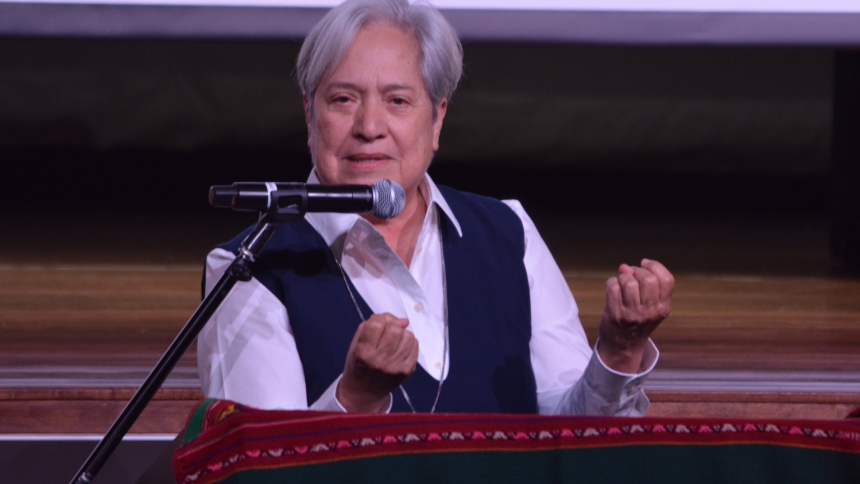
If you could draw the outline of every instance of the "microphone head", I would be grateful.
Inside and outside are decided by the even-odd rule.
[[[371,215],[379,219],[386,220],[390,219],[400,214],[404,208],[406,201],[404,189],[397,183],[387,179],[382,179],[372,184],[372,188],[374,203]]]

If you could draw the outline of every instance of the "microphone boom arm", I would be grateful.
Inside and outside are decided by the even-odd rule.
[[[243,241],[238,255],[216,284],[212,291],[206,296],[142,384],[99,443],[91,453],[70,484],[89,484],[119,444],[150,401],[208,321],[221,305],[237,281],[249,281],[252,277],[251,267],[274,232],[281,224],[304,217],[307,206],[307,197],[303,197],[292,190],[277,190],[272,192],[272,202],[268,211],[262,213],[257,224]]]

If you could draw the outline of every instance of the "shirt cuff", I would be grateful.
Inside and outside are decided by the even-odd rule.
[[[648,343],[643,352],[642,361],[640,367],[640,372],[636,374],[630,374],[616,371],[606,365],[599,356],[598,347],[600,340],[598,339],[593,349],[593,358],[597,360],[601,368],[615,376],[626,378],[630,380],[635,379],[643,380],[651,372],[655,366],[659,357],[659,351],[653,341],[649,337]]]
[[[643,416],[648,410],[650,403],[642,388],[645,378],[653,369],[659,357],[659,352],[650,338],[644,354],[640,373],[634,374],[621,373],[606,366],[599,356],[596,343],[592,356],[582,376],[561,400],[553,413],[572,415],[633,416]]]
[[[602,361],[597,350],[598,340],[595,345],[592,357],[582,377],[585,386],[586,394],[590,394],[592,403],[597,404],[598,408],[590,408],[587,413],[592,413],[597,410],[604,415],[627,416],[644,415],[650,404],[642,388],[645,380],[656,365],[659,358],[659,350],[650,338],[644,352],[640,372],[635,374],[622,373],[610,368]]]
[[[337,386],[343,375],[341,373],[317,400],[310,406],[310,410],[341,412],[346,413],[347,411],[339,401],[337,400],[336,393]],[[393,403],[393,397],[390,397],[388,407],[384,413],[390,413]]]

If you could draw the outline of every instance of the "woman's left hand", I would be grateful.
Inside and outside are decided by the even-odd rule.
[[[670,313],[671,299],[675,284],[674,277],[661,263],[647,259],[643,259],[640,267],[623,264],[619,267],[619,275],[608,280],[606,286],[606,306],[599,324],[599,339],[598,352],[602,361],[609,367],[619,372],[631,374],[639,373],[643,354],[651,334]]]

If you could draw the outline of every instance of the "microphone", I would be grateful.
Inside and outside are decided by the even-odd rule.
[[[231,208],[236,211],[251,211],[264,212],[271,208],[274,193],[279,204],[295,204],[300,200],[304,212],[369,213],[383,221],[397,216],[405,206],[405,192],[400,185],[390,180],[382,179],[370,185],[319,185],[299,183],[264,182],[237,182],[231,185],[218,185],[210,187],[209,196],[210,205],[217,208]]]

